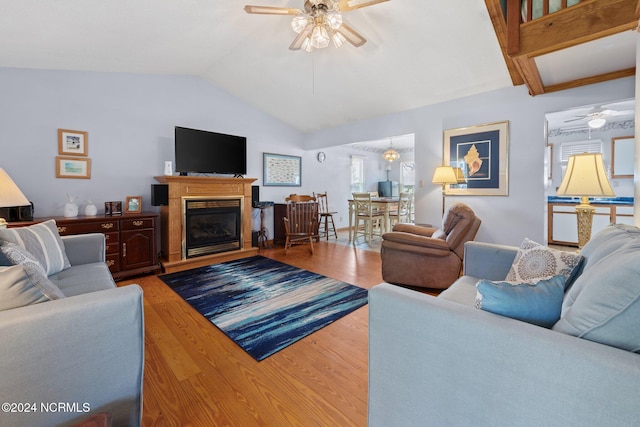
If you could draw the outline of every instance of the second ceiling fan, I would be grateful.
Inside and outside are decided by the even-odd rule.
[[[292,50],[304,50],[310,53],[313,49],[325,48],[332,42],[338,48],[346,41],[358,48],[366,43],[366,39],[350,26],[343,22],[342,13],[385,2],[390,0],[371,0],[351,5],[354,1],[346,0],[304,0],[304,10],[291,8],[268,6],[258,6],[248,5],[243,8],[247,13],[256,14],[285,15],[294,15],[291,25],[298,34],[289,47]]]

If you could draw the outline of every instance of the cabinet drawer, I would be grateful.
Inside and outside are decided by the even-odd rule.
[[[111,273],[115,273],[120,271],[120,263],[119,254],[115,253],[117,254],[107,254],[106,257],[106,263]]]
[[[107,254],[117,254],[119,251],[119,233],[105,233],[106,251]]]
[[[117,232],[119,228],[117,221],[106,220],[102,221],[85,223],[70,223],[66,224],[64,223],[58,225],[58,230],[61,235],[77,234],[96,233]]]
[[[146,228],[153,228],[154,224],[154,218],[141,218],[139,219],[129,219],[120,221],[122,225],[122,230],[132,230]]]

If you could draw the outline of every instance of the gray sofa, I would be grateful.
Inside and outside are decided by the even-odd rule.
[[[369,426],[637,426],[639,422],[638,409],[640,402],[640,240],[640,230],[634,227],[611,225],[594,237],[580,252],[584,257],[582,270],[564,295],[561,318],[549,329],[475,308],[477,283],[480,279],[505,280],[519,248],[472,242],[466,244],[464,276],[437,297],[384,283],[371,289],[369,306]],[[594,323],[593,316],[605,316]]]
[[[116,287],[105,261],[105,238],[101,233],[61,237],[71,266],[48,278],[65,294],[64,298],[0,311],[0,401],[3,405],[0,420],[1,426],[53,426],[72,425],[101,412],[111,413],[113,426],[137,426],[141,424],[144,353],[143,301],[141,288],[136,285]],[[8,275],[20,270],[22,266],[0,267],[0,282],[8,280]]]

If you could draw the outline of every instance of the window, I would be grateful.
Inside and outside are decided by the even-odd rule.
[[[364,192],[365,187],[364,164],[364,158],[357,156],[351,156],[351,192]]]
[[[569,156],[585,153],[602,153],[602,143],[600,139],[595,139],[593,140],[578,141],[570,142],[566,142],[562,143],[561,148],[561,162],[562,166],[566,166],[568,161]]]
[[[415,175],[414,171],[415,169],[415,165],[413,161],[409,162],[400,162],[400,187],[402,192],[413,192],[415,185]]]

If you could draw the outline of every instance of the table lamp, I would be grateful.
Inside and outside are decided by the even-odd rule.
[[[15,220],[15,214],[22,207],[23,207],[31,204],[14,182],[4,170],[0,167],[0,228],[6,228],[7,220]]]
[[[584,153],[569,157],[566,171],[561,184],[556,193],[559,196],[580,196],[581,200],[580,204],[576,206],[575,210],[577,215],[578,244],[579,250],[590,240],[592,227],[593,217],[595,209],[589,202],[589,197],[616,197],[608,178],[601,153]]]
[[[445,186],[448,184],[458,184],[464,181],[464,177],[460,168],[456,168],[449,166],[438,166],[435,171],[433,176],[432,183],[442,185],[442,196],[443,200],[442,205],[442,216],[444,216],[445,206]]]

